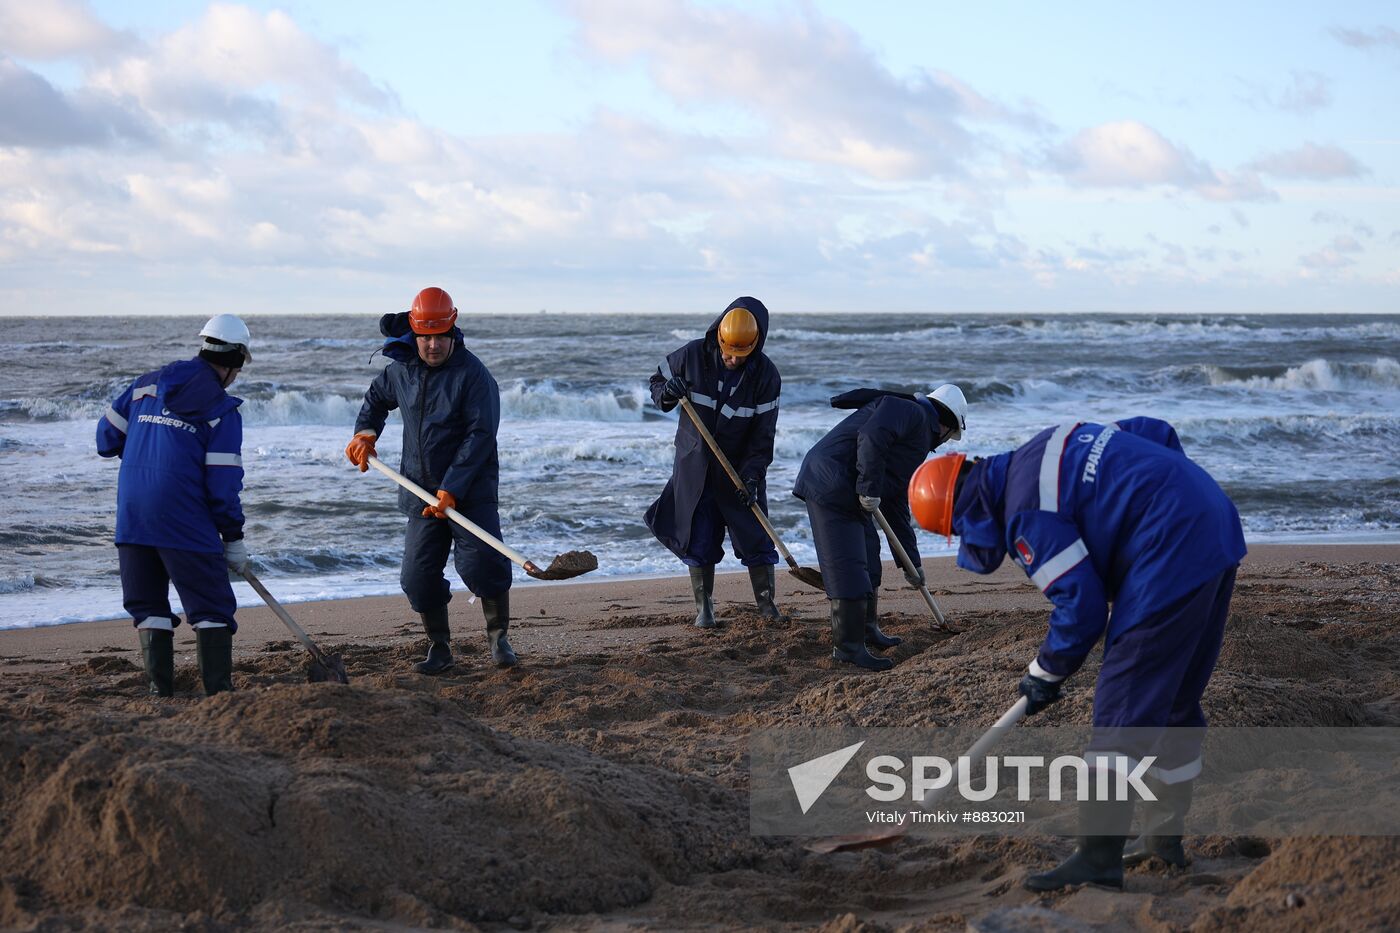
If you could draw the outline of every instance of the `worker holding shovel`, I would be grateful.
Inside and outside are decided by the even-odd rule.
[[[243,534],[240,400],[226,392],[251,356],[249,331],[241,318],[221,313],[204,324],[197,358],[172,363],[137,378],[114,400],[97,423],[96,444],[101,457],[121,457],[117,497],[116,537],[125,609],[132,615],[139,637],[151,694],[170,698],[174,689],[174,629],[181,622],[169,603],[169,586],[174,585],[196,637],[198,666],[206,695],[231,690],[232,652],[236,604],[228,573],[247,571],[249,556]]]
[[[380,326],[386,340],[383,351],[391,361],[368,388],[346,456],[365,473],[390,411],[398,408],[403,420],[402,472],[413,482],[436,492],[436,503],[426,506],[406,489],[399,492],[399,507],[408,516],[400,585],[422,621],[429,643],[428,657],[414,666],[419,673],[437,675],[453,666],[448,608],[452,591],[443,573],[450,549],[454,551],[456,570],[467,587],[481,599],[491,657],[499,667],[513,666],[518,660],[509,642],[511,561],[457,524],[445,520],[451,508],[498,539],[501,533],[497,497],[499,467],[497,448],[500,406],[498,386],[484,364],[466,348],[457,322],[458,313],[448,292],[432,286],[418,293],[409,312],[385,315]]]
[[[1173,427],[1155,418],[1134,418],[1113,424],[1071,423],[1043,430],[1021,448],[969,464],[957,454],[928,461],[913,478],[909,493],[920,525],[936,533],[961,535],[957,565],[981,574],[992,573],[1009,553],[1053,603],[1048,633],[1019,686],[1031,716],[1060,699],[1062,683],[1079,669],[1102,636],[1105,652],[1094,695],[1094,735],[1085,757],[1100,770],[1123,773],[1151,754],[1156,760],[1144,781],[1157,799],[1145,802],[1145,833],[1124,852],[1135,801],[1086,799],[1080,804],[1078,850],[1056,869],[1027,878],[1026,888],[1042,892],[1085,883],[1122,887],[1122,863],[1155,857],[1178,867],[1187,864],[1180,837],[1198,773],[1205,718],[1200,702],[1220,650],[1238,564],[1246,550],[1237,509],[1211,476],[1185,456]]]
[[[781,385],[778,369],[763,351],[770,315],[762,302],[749,296],[735,299],[698,340],[692,340],[668,355],[649,379],[653,400],[666,412],[685,401],[689,410],[677,423],[673,475],[644,517],[655,537],[688,566],[697,612],[694,626],[709,630],[723,624],[714,616],[713,597],[715,566],[722,558],[726,529],[736,556],[748,568],[757,607],[762,617],[776,619],[780,616],[775,602],[777,550],[752,506],[767,513],[766,472],[772,460]],[[691,415],[701,420],[720,450],[712,454]],[[720,455],[732,464],[739,481],[731,483]]]
[[[805,456],[792,493],[806,503],[826,593],[830,601],[834,659],[874,671],[890,670],[894,661],[870,653],[899,645],[901,639],[885,634],[878,625],[878,591],[882,576],[879,539],[873,518],[878,509],[912,562],[904,573],[912,586],[923,586],[924,580],[906,497],[910,477],[930,452],[948,440],[961,438],[966,423],[966,398],[956,385],[944,384],[925,396],[867,388],[854,390],[831,399],[833,408],[856,410],[825,435]]]

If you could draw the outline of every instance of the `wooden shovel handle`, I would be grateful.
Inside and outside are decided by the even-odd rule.
[[[681,406],[689,416],[714,456],[733,482],[736,488],[746,490],[746,486],[718,445],[713,436],[705,426],[688,398],[683,397],[679,400]],[[750,503],[751,510],[786,562],[794,568],[798,566],[788,549],[784,546],[768,518],[756,501]]]

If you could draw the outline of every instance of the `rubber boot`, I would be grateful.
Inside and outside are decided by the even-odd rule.
[[[173,631],[158,629],[138,629],[145,669],[150,682],[149,692],[152,696],[163,697],[172,697],[174,693],[174,664]]]
[[[505,668],[512,667],[518,663],[518,659],[508,640],[508,633],[510,617],[509,600],[509,590],[496,598],[482,598],[482,606],[487,625],[487,636],[492,660],[498,667]]]
[[[1055,891],[1070,886],[1090,884],[1119,889],[1123,887],[1123,852],[1126,841],[1126,832],[1131,824],[1134,800],[1122,801],[1084,801],[1080,803],[1080,830],[1076,851],[1060,865],[1050,871],[1029,876],[1022,882],[1025,889],[1037,892]],[[1110,835],[1083,835],[1086,824],[1099,828],[1108,827],[1121,828],[1121,832]]]
[[[195,629],[198,667],[206,696],[212,696],[218,693],[232,690],[231,676],[232,672],[232,633],[226,624],[211,627]]]
[[[1174,868],[1186,868],[1189,864],[1182,843],[1185,819],[1191,803],[1193,790],[1192,780],[1170,785],[1149,777],[1144,781],[1158,800],[1144,802],[1144,833],[1128,843],[1123,854],[1124,866],[1136,865],[1155,857]]]
[[[420,613],[425,633],[430,643],[428,653],[424,660],[415,664],[413,669],[418,673],[428,675],[437,675],[451,668],[454,664],[451,648],[448,609],[445,604],[435,609]]]
[[[885,650],[896,646],[902,643],[902,637],[885,635],[878,625],[878,594],[872,594],[867,600],[864,639],[867,646],[876,650]]]
[[[867,650],[864,640],[868,599],[832,599],[831,604],[831,621],[833,640],[832,657],[836,660],[852,664],[871,671],[886,671],[894,666],[891,659],[874,656]]]
[[[703,629],[713,629],[722,625],[715,616],[712,596],[713,592],[715,569],[713,565],[702,567],[690,567],[689,572],[697,610],[694,626]]]
[[[779,611],[775,604],[776,588],[776,572],[773,565],[756,565],[748,568],[758,613],[764,619],[775,621],[786,621],[786,617]]]

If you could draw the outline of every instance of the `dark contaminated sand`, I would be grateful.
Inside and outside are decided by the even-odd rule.
[[[264,609],[241,612],[234,694],[200,699],[188,632],[177,633],[177,698],[147,699],[134,638],[126,622],[0,633],[0,929],[392,929],[425,928],[961,930],[1198,929],[1316,930],[1400,928],[1400,839],[1190,837],[1191,870],[1132,869],[1123,894],[1089,888],[1045,897],[1022,891],[1020,879],[1068,854],[1070,839],[989,837],[904,841],[891,848],[818,856],[793,843],[748,834],[746,734],[773,725],[898,726],[989,722],[1005,708],[1043,633],[1047,604],[1016,570],[983,579],[928,561],[935,597],[964,634],[935,633],[914,594],[887,586],[882,596],[886,630],[905,637],[891,674],[863,675],[830,661],[824,599],[779,575],[787,623],[764,623],[748,610],[747,575],[721,576],[718,607],[729,627],[712,633],[694,631],[684,579],[543,585],[514,591],[519,668],[501,672],[488,665],[480,611],[461,597],[451,605],[459,667],[435,680],[408,671],[424,648],[402,599],[370,599],[289,607],[326,649],[343,653],[352,685],[305,684],[302,649]],[[1214,725],[1400,725],[1400,547],[1257,548],[1241,574],[1225,648],[1205,703]],[[1094,661],[1045,721],[1088,722]]]

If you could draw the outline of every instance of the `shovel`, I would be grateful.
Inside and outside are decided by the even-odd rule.
[[[892,550],[908,576],[916,579],[918,575],[916,568],[881,511],[877,508],[873,513],[884,532]],[[962,630],[949,625],[925,583],[916,586],[933,614],[936,621],[935,627],[948,633],[959,634]]]
[[[804,583],[819,590],[824,590],[824,584],[819,570],[800,566],[781,541],[766,515],[756,501],[750,503],[751,510],[789,567],[789,573]],[[712,435],[702,422],[689,399],[682,397],[680,403],[692,421],[718,462],[722,466],[737,489],[746,490],[744,483],[723,453]]]
[[[868,832],[842,835],[817,840],[804,846],[808,851],[823,854],[882,846],[901,839],[905,834],[903,830],[878,830]],[[1028,699],[1021,696],[968,750],[963,757],[975,762],[985,757],[1000,740],[1002,736],[1025,717]],[[942,798],[946,789],[952,785],[951,781],[942,787],[936,788],[916,802],[925,810],[933,810]]]
[[[349,683],[343,660],[338,654],[326,654],[320,650],[307,634],[292,618],[283,607],[272,595],[250,569],[245,569],[241,575],[299,640],[312,657],[307,667],[308,680],[313,683],[328,682]]]
[[[565,580],[596,570],[598,565],[597,557],[588,551],[570,551],[555,557],[547,568],[541,570],[538,566],[454,509],[449,508],[445,511],[449,518],[519,566],[531,577],[543,580]],[[437,505],[438,499],[423,488],[386,465],[375,456],[370,456],[367,463],[430,505]]]

